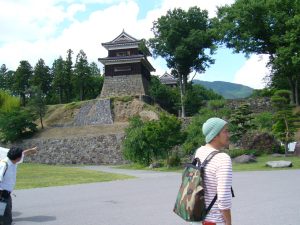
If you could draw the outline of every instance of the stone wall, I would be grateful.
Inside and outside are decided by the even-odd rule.
[[[101,93],[100,98],[104,98],[120,96],[132,96],[147,95],[148,83],[146,79],[140,74],[135,74],[137,75],[133,75],[111,76],[105,76],[104,81],[103,87]]]
[[[76,115],[74,119],[74,126],[93,125],[109,124],[113,124],[112,114],[111,111],[111,104],[110,99],[101,99],[99,100],[94,101],[96,102],[91,101],[84,104]]]
[[[260,113],[265,111],[269,111],[272,112],[272,108],[270,98],[264,97],[266,98],[262,98],[244,99],[238,99],[226,100],[226,106],[234,110],[235,109],[239,107],[240,105],[245,104],[249,104],[250,106],[250,110],[255,113]]]
[[[119,134],[111,134],[88,137],[73,137],[63,138],[33,139],[23,140],[22,143],[17,143],[24,148],[28,148],[34,146],[38,146],[39,152],[33,156],[26,157],[25,161],[30,162],[50,164],[90,164],[94,165],[103,164],[121,164],[127,162],[122,158],[121,147],[121,143],[125,135],[121,133]]]

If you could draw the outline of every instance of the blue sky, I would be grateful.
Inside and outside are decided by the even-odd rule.
[[[193,5],[208,10],[210,17],[215,16],[216,6],[231,4],[234,0],[118,0],[87,0],[83,1],[73,0],[44,0],[40,1],[32,0],[0,0],[0,65],[5,64],[10,70],[16,70],[21,60],[28,60],[33,67],[40,58],[44,59],[47,65],[51,67],[54,60],[61,56],[65,59],[67,50],[71,48],[74,52],[73,61],[74,63],[77,53],[82,49],[87,55],[89,62],[96,62],[102,68],[101,64],[97,62],[98,58],[107,56],[107,52],[100,43],[111,41],[121,33],[123,29],[129,34],[137,39],[154,37],[151,29],[153,21],[166,14],[167,10],[180,7],[186,10]],[[225,81],[243,84],[258,89],[264,87],[263,77],[269,72],[266,68],[267,56],[251,56],[248,60],[241,54],[232,54],[232,50],[221,48],[214,57],[216,61],[204,74],[197,74],[195,78],[208,81]],[[156,70],[155,75],[162,75],[165,71],[169,71],[164,60],[160,58],[156,59],[148,58]]]

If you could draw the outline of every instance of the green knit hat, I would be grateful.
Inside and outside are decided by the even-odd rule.
[[[209,119],[203,124],[202,128],[203,134],[204,134],[206,143],[210,143],[220,132],[227,123],[227,122],[222,119],[214,117]]]

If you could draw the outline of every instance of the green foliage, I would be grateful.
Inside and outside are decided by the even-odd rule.
[[[202,127],[204,123],[208,119],[212,117],[227,118],[228,116],[228,112],[230,112],[226,109],[227,108],[222,106],[222,107],[215,111],[210,108],[210,106],[207,107],[200,110],[198,114],[193,117],[191,122],[187,128],[186,130],[187,136],[185,141],[183,145],[183,149],[186,154],[193,154],[196,149],[200,146],[205,144],[205,138],[202,132]]]
[[[258,89],[253,91],[252,95],[249,97],[253,98],[266,97],[271,97],[274,93],[276,90],[277,89],[269,88],[265,88],[261,89]]]
[[[178,153],[176,152],[174,152],[174,154],[173,152],[167,161],[167,166],[170,167],[176,167],[180,165],[181,163],[181,159]]]
[[[255,126],[253,122],[252,123],[253,118],[252,113],[248,104],[243,104],[237,108],[233,113],[230,118],[229,122],[229,126],[231,135],[231,140],[233,143],[237,143],[245,133],[255,128]]]
[[[26,94],[30,85],[29,82],[32,76],[33,72],[32,67],[28,61],[23,61],[25,60],[21,61],[20,60],[20,64],[16,71],[14,78],[13,89],[14,91],[20,95],[21,99],[21,105],[24,106],[25,106],[26,102]]]
[[[256,114],[253,118],[253,123],[258,130],[262,132],[271,132],[272,127],[273,123],[273,114],[270,112],[261,112],[263,113]]]
[[[0,90],[0,111],[7,112],[8,112],[12,110],[16,109],[20,107],[20,102],[19,98],[9,95],[6,91]]]
[[[47,108],[46,103],[45,96],[42,91],[40,87],[37,87],[33,86],[31,91],[32,91],[31,97],[29,102],[28,105],[29,108],[32,113],[38,118],[39,118],[42,130],[44,128],[43,123],[43,117],[45,116]]]
[[[168,87],[168,86],[161,83],[157,76],[151,76],[151,80],[149,90],[149,94],[155,102],[156,102],[165,110],[172,114],[177,115],[179,109],[180,103],[180,92],[178,88],[174,88]]]
[[[30,84],[32,87],[33,90],[35,86],[36,87],[39,87],[40,91],[45,95],[46,95],[49,93],[51,86],[52,78],[49,67],[45,65],[45,63],[43,59],[39,59],[39,60],[34,68],[32,77],[30,79]]]
[[[253,155],[257,157],[258,156],[262,155],[262,152],[261,151],[253,150],[237,149],[232,149],[224,151],[232,158],[234,158],[245,154],[248,155]]]
[[[207,90],[207,89],[200,85],[188,85],[188,87],[184,100],[186,108],[186,114],[189,116],[196,115],[194,114],[198,113],[201,108],[205,106],[207,100],[222,99],[224,98],[211,90]]]
[[[192,70],[199,73],[203,73],[209,65],[215,63],[211,56],[214,52],[215,48],[213,35],[210,31],[210,21],[208,17],[208,12],[197,7],[192,7],[185,11],[179,8],[173,10],[169,10],[165,16],[162,16],[153,22],[153,26],[152,30],[155,36],[149,40],[149,44],[152,49],[155,56],[161,56],[166,60],[168,68],[172,69],[178,76],[181,92],[182,97],[186,94],[185,91],[187,84],[188,76]],[[182,111],[183,116],[185,116],[185,107],[183,99],[181,99]]]
[[[133,162],[148,165],[155,159],[164,158],[169,158],[172,147],[176,145],[181,143],[184,138],[180,130],[181,128],[181,123],[176,117],[172,116],[168,116],[165,114],[161,114],[160,119],[156,121],[152,121],[144,122],[138,117],[133,117],[130,121],[130,125],[125,131],[126,137],[123,142],[123,146],[122,146],[124,157],[129,160]]]
[[[67,104],[66,103],[65,108],[66,110],[70,110],[74,109],[79,108],[81,107],[83,102],[72,102]]]
[[[14,71],[9,71],[5,64],[1,64],[3,65],[0,68],[0,89],[9,91],[13,91],[12,89],[13,79]]]
[[[290,141],[294,141],[294,137],[295,133],[296,132],[298,127],[296,123],[297,119],[298,121],[298,116],[293,113],[293,108],[291,104],[290,103],[290,98],[291,92],[286,90],[279,90],[274,93],[274,94],[271,99],[272,105],[274,107],[275,111],[273,118],[274,119],[274,123],[272,127],[272,131],[275,136],[283,143],[285,144],[286,152],[287,154],[287,145]]]
[[[9,112],[0,112],[0,141],[5,142],[11,141],[12,142],[17,140],[23,137],[27,137],[37,131],[36,126],[37,125],[32,122],[35,118],[32,114],[25,110],[21,109],[16,109]]]
[[[83,100],[86,99],[86,93],[88,85],[88,80],[89,80],[91,76],[91,72],[87,59],[87,57],[84,51],[82,50],[81,49],[76,58],[76,61],[74,71],[73,83],[75,87],[79,90],[79,100]]]
[[[222,99],[220,100],[210,100],[208,103],[208,108],[214,111],[215,112],[225,107],[226,101]]]
[[[218,21],[215,25],[216,32],[220,32],[219,33],[227,47],[233,48],[235,52],[242,52],[248,55],[253,54],[268,54],[270,59],[269,65],[272,69],[270,82],[272,87],[289,89],[292,93],[292,102],[299,105],[299,99],[295,97],[300,93],[299,82],[300,82],[298,73],[300,62],[300,55],[297,54],[300,50],[299,38],[300,34],[299,24],[300,20],[300,6],[299,1],[289,0],[236,0],[231,6],[227,5],[218,9]]]

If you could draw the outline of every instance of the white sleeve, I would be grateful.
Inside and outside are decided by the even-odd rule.
[[[3,178],[7,165],[5,162],[1,161],[0,164],[0,182],[4,181],[3,180]]]
[[[9,149],[1,147],[0,148],[0,159],[3,159],[7,157],[7,152],[8,154]]]

